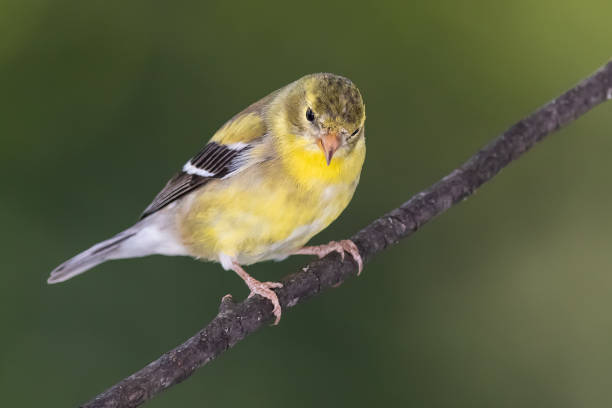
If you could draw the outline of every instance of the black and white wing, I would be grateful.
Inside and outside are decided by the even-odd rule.
[[[249,158],[253,143],[236,143],[227,145],[215,142],[209,142],[199,153],[184,165],[182,171],[175,175],[158,194],[150,205],[146,208],[141,216],[142,219],[154,213],[188,193],[204,185],[211,180],[216,179],[226,178],[242,170],[252,162]]]

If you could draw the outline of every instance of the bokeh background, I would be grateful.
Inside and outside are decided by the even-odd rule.
[[[612,4],[607,0],[436,1],[267,2],[4,0],[0,1],[0,248],[0,390],[2,406],[76,407],[192,335],[215,314],[222,295],[247,296],[246,286],[229,271],[185,258],[154,257],[108,263],[63,285],[46,286],[48,271],[72,255],[130,225],[166,181],[231,115],[273,90],[309,72],[329,71],[349,76],[359,85],[366,100],[368,154],[358,193],[342,217],[314,241],[318,243],[347,236],[448,173],[505,128],[582,79],[612,57]],[[248,406],[255,407],[371,406],[468,407],[598,407],[611,405],[612,345],[612,187],[612,105],[602,105],[552,137],[505,170],[473,196],[369,264],[361,277],[286,313],[279,327],[262,330],[181,384],[152,400],[150,407]],[[279,263],[263,263],[248,270],[261,279],[278,279],[307,262],[302,257]]]

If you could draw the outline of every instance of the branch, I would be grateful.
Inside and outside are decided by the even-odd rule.
[[[612,60],[605,66],[573,88],[514,125],[473,156],[465,163],[428,189],[419,193],[398,208],[379,218],[356,234],[351,238],[358,247],[365,263],[389,246],[410,235],[427,222],[469,196],[479,187],[549,134],[570,123],[594,107],[612,97]],[[206,364],[273,319],[271,302],[257,296],[236,304],[229,296],[223,299],[217,316],[204,328],[181,345],[163,355],[142,369],[123,380],[82,406],[86,408],[137,407],[162,391],[184,380],[193,374],[195,370]],[[284,309],[294,306],[356,275],[357,266],[349,255],[342,262],[338,254],[331,254],[324,258],[310,263],[299,272],[285,277],[282,281],[284,288],[275,290]]]

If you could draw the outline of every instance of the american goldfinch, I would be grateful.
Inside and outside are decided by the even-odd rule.
[[[329,73],[319,73],[306,76],[274,92],[240,112],[221,127],[199,153],[185,163],[181,171],[172,178],[144,211],[139,222],[109,239],[95,245],[64,263],[51,272],[48,283],[62,282],[86,271],[107,260],[155,255],[184,255],[220,263],[225,270],[233,270],[244,280],[251,292],[249,297],[257,294],[272,301],[277,324],[281,315],[281,308],[273,288],[283,287],[279,282],[259,282],[244,270],[243,266],[267,260],[281,260],[292,254],[308,254],[322,257],[331,252],[350,253],[358,264],[361,273],[362,263],[357,247],[351,240],[344,240],[318,246],[303,246],[315,235],[337,218],[350,202],[359,180],[366,150],[364,133],[365,107],[359,90],[349,79]]]

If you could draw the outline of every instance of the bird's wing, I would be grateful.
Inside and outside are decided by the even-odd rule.
[[[255,164],[267,159],[257,147],[261,146],[265,140],[266,131],[264,122],[256,108],[260,108],[255,104],[233,118],[222,127],[196,156],[187,161],[180,172],[174,176],[158,194],[153,201],[144,211],[140,218],[145,218],[192,191],[204,185],[211,180],[231,177],[236,174]]]

